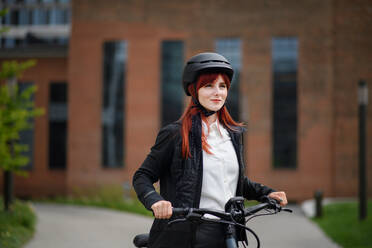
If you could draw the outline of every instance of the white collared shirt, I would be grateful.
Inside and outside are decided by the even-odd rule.
[[[223,211],[226,203],[230,198],[235,196],[237,187],[239,172],[239,166],[236,153],[229,134],[225,128],[217,121],[210,125],[209,136],[207,126],[203,121],[203,131],[206,135],[207,139],[207,143],[212,147],[209,150],[214,154],[209,154],[203,150],[203,173],[201,197],[200,204],[200,208],[208,208]]]

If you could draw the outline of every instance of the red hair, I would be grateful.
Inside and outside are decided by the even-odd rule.
[[[208,123],[206,118],[196,106],[194,102],[191,100],[180,119],[182,122],[182,156],[185,160],[188,157],[192,157],[190,152],[189,143],[189,135],[192,125],[192,116],[201,113],[201,119],[206,123]],[[228,76],[223,73],[207,73],[199,76],[196,85],[196,90],[195,88],[195,84],[190,84],[188,89],[192,97],[198,99],[197,93],[199,89],[207,84],[212,83],[221,75],[227,85],[227,89],[229,89],[231,83]],[[243,124],[235,122],[230,115],[225,105],[217,112],[218,121],[223,124],[227,128],[233,131],[236,131],[236,126],[243,126]],[[202,144],[202,149],[208,153],[212,154],[209,149],[210,145],[207,143],[206,136],[203,131],[201,136]]]

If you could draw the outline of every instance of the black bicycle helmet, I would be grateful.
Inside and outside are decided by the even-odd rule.
[[[191,96],[188,90],[188,86],[193,83],[195,83],[200,73],[205,72],[221,72],[225,73],[229,78],[231,82],[233,75],[233,70],[231,65],[229,61],[223,56],[217,53],[207,52],[205,53],[200,53],[192,57],[186,64],[184,68],[183,75],[183,87],[186,95]]]

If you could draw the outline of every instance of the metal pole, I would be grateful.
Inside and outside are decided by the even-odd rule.
[[[321,218],[323,214],[322,208],[323,192],[321,190],[317,190],[314,195],[315,201],[315,211],[316,209],[315,217],[317,218]]]
[[[10,211],[10,207],[13,202],[13,184],[14,186],[13,179],[13,175],[11,171],[4,171],[4,207],[5,211]]]
[[[358,92],[359,114],[359,219],[362,220],[366,219],[367,215],[367,190],[366,156],[366,110],[368,103],[368,89],[366,83],[362,80],[359,81]]]

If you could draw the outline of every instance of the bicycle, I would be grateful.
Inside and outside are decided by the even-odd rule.
[[[284,211],[292,213],[292,210],[288,208],[282,208],[279,204],[279,202],[271,198],[265,196],[260,200],[262,203],[246,208],[244,206],[244,197],[233,197],[225,204],[225,212],[208,209],[192,208],[173,208],[172,211],[173,212],[172,217],[183,217],[181,218],[177,218],[168,222],[168,225],[172,225],[178,222],[189,221],[200,223],[201,222],[210,222],[226,224],[226,236],[225,240],[227,248],[238,248],[238,242],[235,238],[234,233],[235,227],[240,227],[251,233],[255,238],[257,242],[257,248],[260,248],[260,241],[258,235],[251,229],[246,226],[247,222],[254,218],[259,216],[272,215]],[[141,248],[146,248],[148,243],[149,234],[140,234],[135,236],[133,242],[136,247]],[[217,219],[203,218],[204,214],[209,214],[219,218]],[[262,210],[266,210],[268,212],[259,214],[257,213]],[[247,247],[244,241],[240,241],[243,245],[243,247]],[[244,225],[240,223],[245,223]]]

